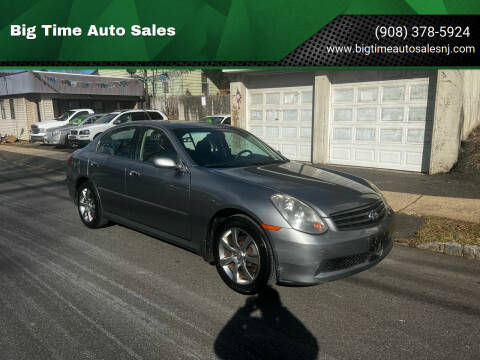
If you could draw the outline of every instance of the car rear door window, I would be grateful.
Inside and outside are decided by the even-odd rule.
[[[136,112],[133,112],[132,115],[132,120],[135,121],[149,120],[149,118],[146,112],[140,111]]]
[[[135,141],[136,127],[126,127],[119,129],[115,130],[103,136],[101,140],[97,149],[97,152],[106,154],[108,155],[121,157],[126,158],[133,158],[134,156],[136,146],[135,145]]]
[[[143,135],[140,143],[139,160],[143,162],[149,163],[153,163],[153,159],[157,156],[166,157],[172,159],[176,159],[177,154],[172,144],[168,138],[162,130],[158,129],[151,128],[147,128]]]
[[[148,113],[151,119],[154,120],[164,120],[163,116],[157,111],[148,111]]]

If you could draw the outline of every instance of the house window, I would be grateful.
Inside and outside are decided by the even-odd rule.
[[[207,95],[208,95],[209,91],[208,85],[208,79],[205,73],[203,71],[201,75],[202,89],[202,94]]]
[[[6,119],[5,102],[6,101],[2,100],[0,101],[1,113],[1,117],[2,119]]]
[[[14,101],[13,99],[9,99],[9,103],[10,109],[11,119],[15,119],[15,112],[14,105]]]
[[[168,81],[163,81],[163,93],[165,94],[169,93],[169,85]]]

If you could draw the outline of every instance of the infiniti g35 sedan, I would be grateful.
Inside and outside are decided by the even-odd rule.
[[[243,294],[259,293],[270,283],[299,286],[312,285],[343,278],[371,267],[380,262],[391,251],[394,214],[378,189],[369,181],[347,174],[289,160],[247,131],[229,126],[193,123],[141,121],[118,126],[104,133],[84,148],[73,153],[68,162],[68,182],[69,192],[78,208],[80,219],[88,228],[99,228],[111,221],[139,230],[197,253],[207,261],[215,265],[222,280],[232,289]]]

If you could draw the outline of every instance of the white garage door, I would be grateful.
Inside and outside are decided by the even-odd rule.
[[[292,160],[311,161],[312,115],[312,86],[306,87],[294,87],[267,89],[257,89],[248,91],[248,100],[247,129],[275,149],[280,151],[284,156]]]
[[[428,90],[428,79],[415,79],[414,80],[388,81],[333,85],[331,93],[331,105],[329,129],[329,161],[334,164],[352,165],[412,171],[421,171],[424,147],[430,149],[431,133],[426,129],[431,129],[430,123],[432,119],[427,116]]]

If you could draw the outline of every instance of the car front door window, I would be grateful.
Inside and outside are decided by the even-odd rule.
[[[100,143],[97,149],[97,152],[106,154],[108,155],[121,157],[126,158],[133,158],[135,150],[135,134],[136,130],[135,127],[128,127],[115,130],[107,134],[102,138]]]
[[[167,136],[164,133],[164,132],[158,129],[149,128],[145,130],[143,137],[141,141],[139,159],[140,161],[148,163],[153,163],[153,159],[157,156],[165,157],[170,158],[176,160],[176,152]]]
[[[119,116],[115,121],[115,122],[119,124],[132,121],[132,115],[131,113],[127,113]]]

